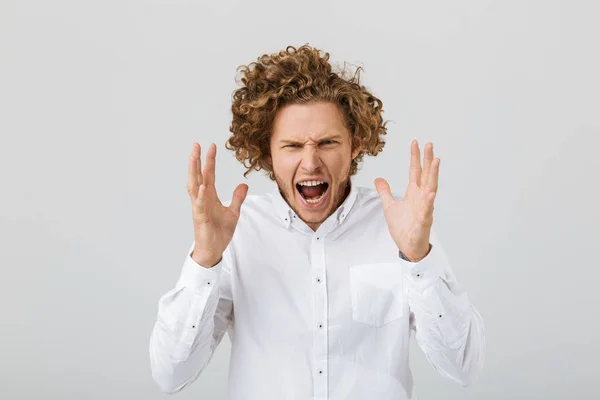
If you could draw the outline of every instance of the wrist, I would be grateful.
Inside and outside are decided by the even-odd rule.
[[[190,256],[193,260],[196,263],[201,266],[205,268],[211,268],[218,264],[221,260],[222,256],[220,257],[209,256],[201,254],[198,250],[194,250]]]
[[[432,247],[431,243],[429,243],[428,248],[426,251],[416,252],[403,252],[400,248],[399,251],[399,256],[403,259],[407,261],[415,263],[419,262],[425,258],[429,253],[430,252]]]

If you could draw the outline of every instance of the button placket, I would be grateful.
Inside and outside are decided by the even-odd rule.
[[[311,267],[314,278],[313,284],[314,308],[313,312],[314,318],[314,357],[313,355],[315,377],[313,390],[316,398],[327,398],[328,386],[326,377],[327,373],[328,347],[327,324],[328,318],[327,313],[328,307],[327,286],[325,283],[326,271],[324,241],[324,235],[320,233],[314,235],[311,244]]]

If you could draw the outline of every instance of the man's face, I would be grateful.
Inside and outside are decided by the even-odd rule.
[[[337,105],[330,103],[320,102],[309,104],[291,104],[279,110],[274,121],[270,142],[271,158],[276,181],[283,196],[296,214],[314,230],[335,211],[347,195],[347,186],[351,161],[358,153],[358,148],[353,152],[351,147],[351,135],[344,123],[342,115]]]

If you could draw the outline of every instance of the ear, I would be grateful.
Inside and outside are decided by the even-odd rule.
[[[362,149],[358,147],[356,148],[352,151],[352,155],[351,156],[352,160],[353,160],[357,157],[361,150]]]

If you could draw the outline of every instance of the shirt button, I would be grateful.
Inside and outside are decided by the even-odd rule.
[[[319,328],[322,328],[324,326],[321,324],[319,324]]]
[[[319,239],[320,241],[320,237],[316,237],[317,242]]]
[[[211,284],[210,280],[209,282],[207,282],[208,285],[212,285]]]
[[[317,282],[321,282],[321,279],[319,278],[316,279]]]
[[[324,372],[321,370],[319,370],[319,374],[322,374]]]

